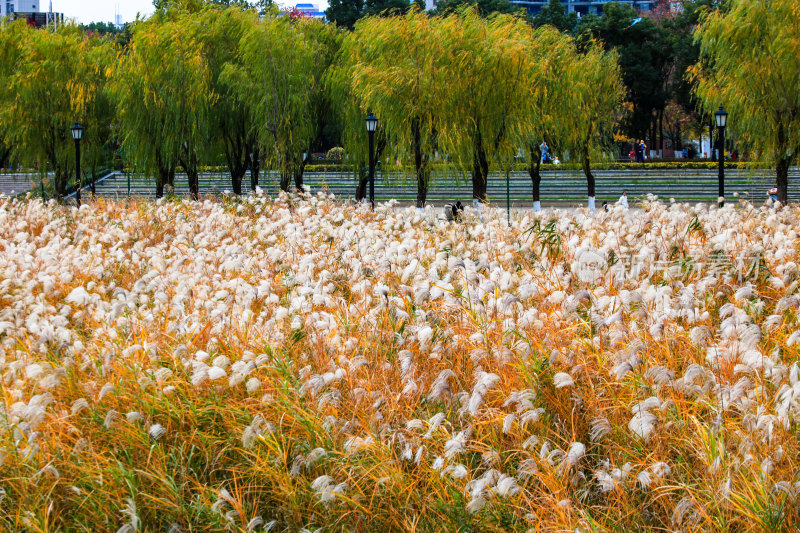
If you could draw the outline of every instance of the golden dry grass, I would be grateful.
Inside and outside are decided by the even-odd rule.
[[[506,227],[503,213],[488,212],[457,225],[432,221],[432,214],[383,207],[373,213],[321,198],[247,198],[217,201],[99,202],[77,209],[31,200],[0,199],[0,529],[11,531],[723,531],[783,530],[798,527],[798,397],[798,228],[800,209],[732,206],[723,209],[651,203],[636,211],[532,213]]]

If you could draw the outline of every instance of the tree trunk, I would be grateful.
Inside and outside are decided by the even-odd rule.
[[[659,138],[659,156],[662,160],[664,157],[664,145],[663,122],[664,108],[659,109],[658,116]]]
[[[0,142],[0,168],[6,168],[9,161],[11,151],[10,147],[5,145]]]
[[[649,151],[655,151],[657,148],[657,138],[656,134],[657,120],[657,111],[655,115],[651,115],[649,139],[646,143],[648,148],[646,152]],[[650,154],[645,153],[645,158],[648,159]]]
[[[528,170],[532,183],[532,196],[534,204],[534,207],[538,207],[538,202],[540,202],[540,188],[541,178],[540,169],[542,154],[538,146],[529,146],[530,160]]]
[[[156,181],[156,198],[162,198],[164,195],[164,191],[165,185],[171,185],[170,178],[170,168],[166,167],[159,167],[157,176]],[[174,176],[172,179],[174,180]]]
[[[242,195],[242,183],[244,175],[244,172],[239,173],[241,174],[231,176],[232,180],[232,187],[234,194],[238,195]]]
[[[303,182],[304,170],[310,158],[310,147],[304,158],[303,156],[299,164],[294,166],[294,180],[296,189],[300,192],[304,192]]]
[[[487,189],[489,163],[485,151],[481,134],[479,130],[473,135],[473,164],[472,173],[473,199],[477,200],[481,203],[486,203],[487,199],[486,193]]]
[[[358,182],[355,194],[355,198],[356,202],[361,202],[366,198],[367,192],[367,188],[369,180],[369,176],[363,164],[362,164],[359,171],[358,178]]]
[[[254,149],[251,158],[250,162],[251,178],[251,189],[254,193],[258,185],[259,181],[260,165],[260,152],[258,149]]]
[[[417,189],[416,208],[424,208],[426,201],[428,189],[428,182],[429,178],[422,175],[423,173],[422,169],[417,170]]]
[[[181,158],[181,165],[184,171],[187,175],[189,190],[192,200],[196,201],[199,200],[199,177],[197,165],[197,157],[195,153],[187,148],[184,152]]]
[[[713,136],[714,125],[713,120],[710,119],[708,124],[709,126],[709,144],[710,154],[711,161],[716,161],[716,152],[714,149],[715,144],[714,141],[714,134]]]
[[[54,167],[54,187],[58,197],[62,197],[66,194],[67,184],[69,178],[65,176],[64,172],[59,170],[58,167]]]
[[[194,166],[184,170],[186,171],[189,184],[189,189],[192,200],[196,201],[199,200],[199,177],[198,172],[196,166]]]
[[[238,195],[242,195],[242,181],[249,165],[249,158],[250,156],[245,147],[238,143],[227,141],[226,146],[225,153],[229,171],[231,178],[231,183],[234,194]]]
[[[590,159],[588,153],[584,153],[582,160],[582,168],[587,181],[587,194],[590,199],[590,207],[593,207],[592,203],[595,196],[595,178],[591,171],[590,164]]]
[[[289,193],[292,179],[291,171],[285,167],[281,169],[280,183],[280,187],[282,191]]]
[[[422,139],[421,128],[419,119],[415,118],[411,122],[412,134],[412,150],[414,154],[414,158],[417,188],[416,208],[425,208],[430,178],[429,156],[422,151]]]
[[[778,160],[776,167],[776,182],[778,201],[784,204],[788,203],[788,172],[791,161],[791,157],[787,156]]]

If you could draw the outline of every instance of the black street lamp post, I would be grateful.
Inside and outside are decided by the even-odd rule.
[[[374,176],[375,172],[374,149],[374,135],[377,128],[378,120],[371,112],[366,119],[366,124],[369,140],[369,169],[370,191],[370,201],[372,209],[374,210]]]
[[[81,186],[82,184],[80,174],[80,142],[82,138],[83,130],[82,126],[76,122],[71,129],[72,136],[75,142],[76,154],[76,184],[77,182],[76,199],[77,204],[80,208],[81,202]]]
[[[728,113],[720,106],[718,111],[715,113],[716,125],[719,132],[718,139],[718,173],[719,193],[718,201],[720,207],[724,206],[724,172],[725,150],[725,131]]]

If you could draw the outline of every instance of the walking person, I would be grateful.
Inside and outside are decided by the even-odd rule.
[[[645,156],[647,148],[647,146],[642,138],[637,146],[637,152],[638,162],[642,163],[643,165],[645,162]]]

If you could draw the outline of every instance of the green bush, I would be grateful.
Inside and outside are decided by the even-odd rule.
[[[326,155],[326,159],[334,161],[338,163],[342,161],[344,156],[344,148],[340,147],[334,147],[329,150]]]

